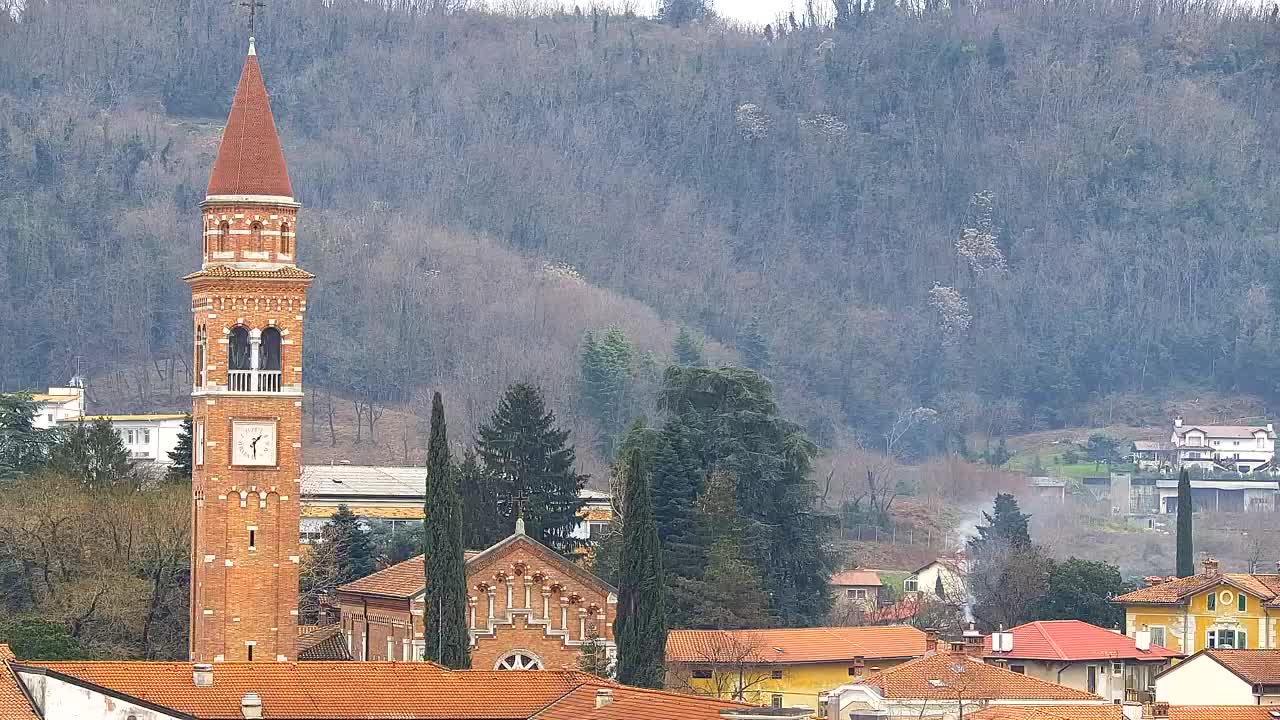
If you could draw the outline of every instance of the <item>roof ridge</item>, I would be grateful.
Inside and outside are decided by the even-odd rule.
[[[1035,621],[1034,625],[1041,636],[1059,657],[1063,659],[1067,659],[1067,654],[1045,629],[1041,621]]]

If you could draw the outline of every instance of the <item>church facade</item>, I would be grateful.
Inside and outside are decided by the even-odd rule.
[[[314,277],[296,266],[298,210],[252,39],[202,204],[202,265],[184,279],[191,287],[194,339],[191,599],[190,606],[190,657],[196,662],[296,660],[301,456],[302,346],[307,287]]]
[[[615,656],[613,625],[616,615],[617,592],[613,587],[524,533],[519,521],[515,533],[480,553],[467,553],[465,568],[472,667],[477,670],[576,669],[585,643],[597,642],[607,658]],[[425,586],[424,557],[418,556],[337,588],[340,620],[351,657],[357,660],[423,660],[423,627]]]

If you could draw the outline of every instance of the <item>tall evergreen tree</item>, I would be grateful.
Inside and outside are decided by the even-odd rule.
[[[189,414],[184,420],[174,450],[168,453],[171,463],[166,473],[166,479],[173,481],[183,481],[190,482],[192,476],[193,448],[192,418]]]
[[[695,627],[725,629],[765,627],[771,624],[768,597],[765,593],[759,572],[747,558],[752,554],[750,548],[752,533],[739,513],[737,505],[737,485],[731,474],[719,468],[711,477],[696,504],[698,533],[706,550],[706,568],[700,581],[694,586],[698,591],[696,600]]]
[[[628,406],[627,391],[632,372],[634,351],[622,331],[616,328],[611,328],[597,340],[590,332],[586,333],[581,361],[582,395],[589,411],[599,424],[601,431],[597,445],[602,455],[610,457],[614,454],[615,444],[628,419]]]
[[[424,555],[425,586],[424,619],[424,644],[428,659],[452,669],[470,668],[469,641],[467,623],[467,593],[462,538],[462,507],[457,488],[458,475],[451,462],[442,397],[438,391],[433,396],[424,507],[425,520]]]
[[[134,470],[120,436],[106,418],[99,418],[87,424],[81,421],[67,431],[51,449],[49,459],[49,468],[69,477],[77,478],[89,488],[103,488],[119,485],[136,485],[141,478]]]
[[[461,498],[463,525],[463,548],[478,550],[485,549],[510,534],[511,530],[501,512],[497,484],[493,475],[480,463],[475,448],[467,447],[464,452],[462,462],[456,465],[459,493]]]
[[[664,680],[664,650],[666,635],[661,547],[653,515],[647,472],[644,466],[642,453],[632,450],[625,459],[627,470],[625,480],[623,510],[624,516],[615,635],[618,648],[617,678],[620,683],[641,687],[662,688]]]
[[[1176,576],[1181,577],[1188,577],[1195,574],[1192,531],[1193,504],[1191,494],[1191,486],[1188,470],[1184,468],[1180,474],[1178,486],[1176,529]]]
[[[770,366],[770,353],[767,339],[764,335],[759,317],[755,315],[737,336],[737,346],[747,367],[759,371],[765,371]]]
[[[702,341],[694,336],[687,328],[682,326],[674,339],[672,348],[673,362],[677,366],[696,367],[701,367],[705,366]]]
[[[346,504],[340,504],[338,510],[322,529],[322,538],[324,543],[333,543],[336,567],[334,585],[341,585],[369,575],[376,570],[376,554],[371,538],[359,519]]]
[[[498,503],[497,514],[505,520],[504,527],[510,529],[514,524],[514,499],[526,497],[524,516],[527,534],[561,553],[569,553],[581,544],[572,534],[579,522],[579,513],[584,504],[579,494],[588,477],[575,472],[575,455],[573,446],[567,444],[569,432],[555,427],[555,415],[546,409],[541,391],[536,386],[520,383],[508,388],[489,422],[478,428],[477,450],[493,480]]]
[[[977,526],[978,536],[969,541],[972,548],[978,547],[993,539],[1005,540],[1012,546],[1018,548],[1030,547],[1031,543],[1028,526],[1029,515],[1021,512],[1015,497],[1009,493],[999,493],[995,498],[993,512],[983,514],[988,526]]]
[[[43,464],[47,459],[52,446],[60,437],[56,431],[36,429],[34,420],[38,407],[29,393],[0,393],[0,479],[12,478],[31,471]]]

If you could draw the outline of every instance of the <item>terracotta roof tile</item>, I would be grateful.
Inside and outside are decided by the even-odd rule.
[[[292,197],[293,193],[282,149],[274,123],[269,100],[256,56],[251,46],[243,68],[208,184],[207,195],[256,195]]]
[[[1125,716],[1121,707],[1114,704],[1100,705],[1012,705],[993,706],[965,715],[971,720],[1124,720]]]
[[[606,685],[588,684],[575,689],[536,716],[537,720],[720,720],[720,710],[749,707],[741,704],[717,699],[675,693],[618,686],[607,686],[612,692],[612,701],[600,708],[596,708],[596,692]]]
[[[909,661],[886,671],[868,676],[861,684],[878,687],[886,698],[911,699],[954,700],[958,688],[962,688],[965,697],[975,699],[1044,700],[1072,701],[1079,700],[1102,700],[1098,696],[989,665],[979,659],[963,654],[939,653]]]
[[[425,578],[424,555],[419,555],[383,569],[339,587],[340,592],[376,595],[386,597],[409,598],[423,591],[425,587]]]
[[[1245,705],[1241,706],[1170,706],[1168,720],[1274,720],[1274,716],[1269,713],[1278,709],[1273,706]]]
[[[0,691],[0,718],[7,720],[39,720],[19,681],[9,668],[9,662],[13,660],[14,656],[8,644],[0,644]]]
[[[312,627],[308,633],[300,633],[297,644],[298,659],[304,661],[347,661],[352,660],[341,626],[337,624],[319,627]]]
[[[1266,685],[1280,685],[1280,649],[1210,649],[1202,651],[1251,685],[1261,684]]]
[[[249,278],[275,280],[310,279],[315,278],[313,274],[292,266],[286,266],[270,270],[248,269],[222,265],[215,265],[187,275],[183,279],[188,281],[201,278]]]
[[[1269,604],[1274,604],[1280,594],[1280,575],[1270,574],[1226,573],[1214,574],[1203,573],[1142,588],[1114,598],[1114,602],[1121,604],[1181,604],[1190,596],[1218,583],[1228,583],[1253,594]]]
[[[729,655],[739,658],[751,657],[753,662],[776,664],[851,660],[856,657],[871,658],[908,658],[922,655],[926,649],[926,635],[919,630],[906,626],[881,626],[877,627],[836,627],[752,630],[674,630],[669,632],[666,645],[666,660],[673,662],[707,662]]]
[[[878,574],[874,571],[868,570],[847,570],[833,575],[830,580],[830,585],[837,586],[881,586],[882,584]]]
[[[1115,632],[1077,620],[1055,620],[1028,623],[1008,630],[1013,636],[1013,650],[1009,652],[992,652],[992,637],[986,636],[984,654],[989,658],[1031,659],[1069,661],[1112,659],[1162,660],[1183,655],[1158,645],[1152,645],[1148,651],[1139,651],[1133,639]]]

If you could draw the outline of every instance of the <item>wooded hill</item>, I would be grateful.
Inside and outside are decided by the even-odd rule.
[[[1121,390],[1158,394],[1181,382],[1277,397],[1280,145],[1273,138],[1280,97],[1280,24],[1264,15],[1187,2],[984,2],[951,9],[883,6],[851,17],[841,28],[781,24],[773,38],[707,21],[674,29],[653,20],[581,11],[538,17],[420,11],[411,3],[276,0],[260,21],[258,47],[304,215],[299,240],[300,263],[320,276],[311,298],[306,366],[311,384],[371,403],[425,408],[422,391],[438,386],[469,420],[483,417],[508,381],[538,381],[584,447],[594,424],[580,401],[583,334],[618,325],[635,348],[635,411],[651,410],[652,389],[681,324],[709,337],[711,358],[764,366],[787,409],[823,445],[850,429],[874,446],[911,407],[935,407],[939,422],[905,440],[912,454],[941,449],[968,430],[997,435],[1076,422],[1088,402]],[[198,265],[198,204],[245,49],[244,22],[233,2],[34,0],[16,22],[0,18],[0,390],[56,384],[74,372],[76,357],[91,378],[136,372],[136,406],[154,405],[156,371],[169,367],[184,386],[190,334],[184,274]]]

